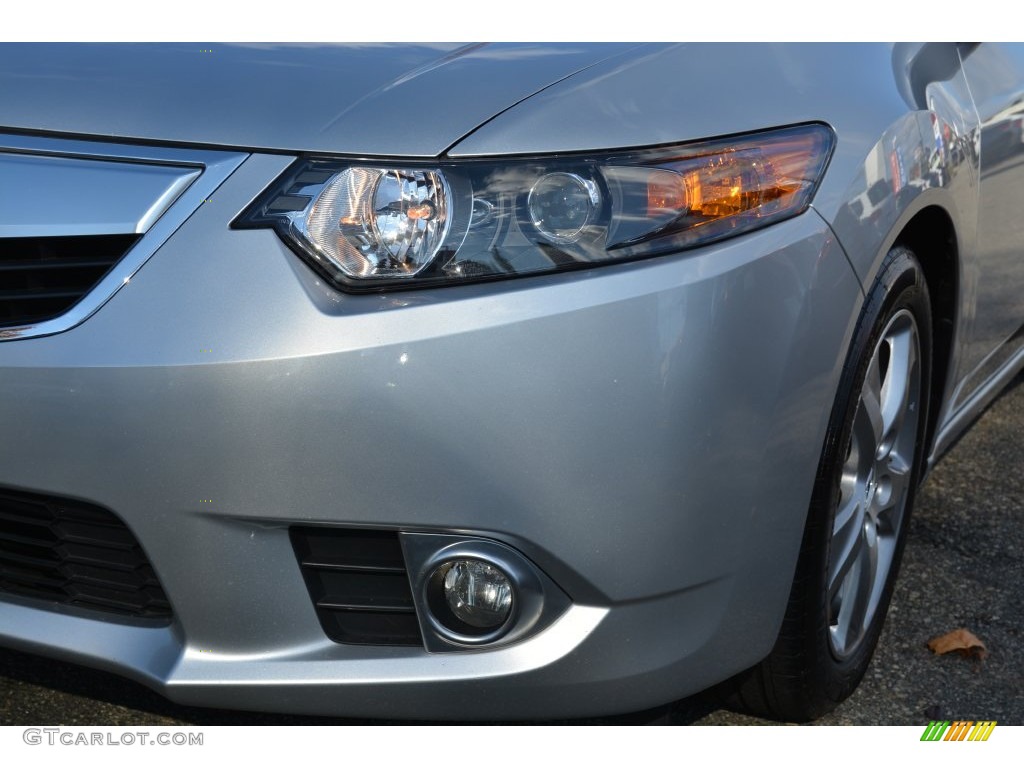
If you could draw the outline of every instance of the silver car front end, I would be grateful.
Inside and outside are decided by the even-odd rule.
[[[179,702],[294,712],[400,717],[504,718],[594,714],[647,707],[702,689],[760,660],[772,646],[785,605],[835,387],[861,297],[861,285],[828,227],[813,209],[778,225],[683,254],[515,281],[363,295],[341,293],[312,271],[270,230],[233,230],[228,224],[293,161],[291,156],[45,140],[46,151],[179,167],[186,177],[156,220],[78,310],[51,325],[7,332],[0,353],[0,487],[87,502],[115,513],[136,537],[165,591],[173,613],[165,621],[123,617],[6,594],[0,601],[0,639],[6,645],[96,666],[135,678]],[[387,532],[409,545],[432,535],[506,548],[549,584],[545,618],[512,642],[447,649],[429,640],[405,646],[336,642],[325,635],[289,533],[297,527]],[[417,619],[424,628],[425,603],[416,598]]]

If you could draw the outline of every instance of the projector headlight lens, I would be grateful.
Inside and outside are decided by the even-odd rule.
[[[578,240],[584,229],[594,217],[599,208],[601,197],[597,184],[574,173],[557,172],[545,175],[531,188],[528,197],[528,207],[531,221],[541,235],[554,243],[568,244]]]

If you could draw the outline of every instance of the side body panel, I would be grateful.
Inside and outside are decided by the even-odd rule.
[[[963,68],[977,107],[980,124],[980,200],[975,258],[965,264],[965,286],[969,286],[971,294],[966,300],[964,323],[965,329],[959,372],[960,385],[954,396],[954,407],[963,404],[973,392],[1024,348],[1024,293],[1021,276],[1024,271],[1024,45],[998,44],[980,44],[964,56]]]

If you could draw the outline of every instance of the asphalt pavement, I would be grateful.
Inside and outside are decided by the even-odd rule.
[[[930,720],[995,720],[1002,724],[1024,725],[1024,520],[1024,381],[1021,375],[938,465],[920,491],[901,573],[880,643],[864,680],[852,697],[818,724],[845,725],[925,725]],[[12,651],[0,650],[0,725],[133,725],[355,724],[366,721],[303,717],[176,706],[143,686],[106,673]],[[710,697],[696,696],[664,709],[619,717],[584,721],[603,724],[630,723],[719,725],[765,723],[724,709]],[[930,639],[961,627],[973,632],[989,650],[986,658],[933,654],[926,645]]]

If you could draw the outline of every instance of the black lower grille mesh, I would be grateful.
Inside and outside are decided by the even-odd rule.
[[[23,238],[0,238],[0,327],[36,323],[59,316],[68,310],[96,285],[112,266],[117,263],[137,240],[139,235],[125,235],[70,236]]]
[[[322,627],[331,639],[340,643],[386,645],[422,645],[422,640],[403,556],[397,533],[384,531],[345,530],[313,527],[293,527],[290,532],[293,546]]]
[[[169,620],[171,613],[170,605],[151,565],[131,531],[112,513],[98,506],[67,499],[0,489],[0,592],[129,616]]]

